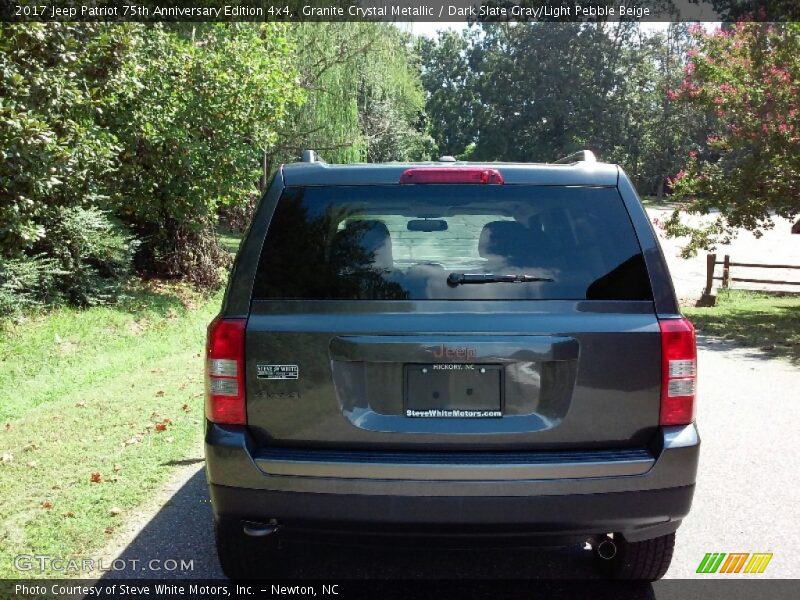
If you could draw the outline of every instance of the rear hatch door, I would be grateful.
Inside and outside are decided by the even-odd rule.
[[[627,213],[616,188],[484,185],[289,187],[279,202],[262,252],[246,334],[248,425],[259,444],[313,447],[407,449],[546,449],[644,446],[658,425],[660,382],[660,336],[645,266]]]

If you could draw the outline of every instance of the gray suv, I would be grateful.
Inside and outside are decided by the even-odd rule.
[[[591,543],[598,565],[610,577],[656,580],[668,570],[677,530],[692,502],[700,444],[695,422],[696,353],[694,328],[681,314],[657,238],[630,180],[617,165],[598,163],[587,150],[552,164],[464,163],[445,157],[433,163],[329,165],[307,150],[302,163],[281,166],[259,205],[238,254],[220,315],[208,326],[205,455],[219,557],[225,573],[235,579],[279,575],[281,540],[369,539],[413,536],[444,540],[516,541],[524,545]]]

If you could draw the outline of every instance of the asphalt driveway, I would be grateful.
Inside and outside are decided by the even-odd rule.
[[[800,418],[800,369],[785,361],[708,338],[699,339],[699,396],[698,421],[703,441],[701,465],[693,511],[679,531],[675,556],[668,577],[679,578],[696,577],[695,570],[706,552],[771,552],[775,554],[766,572],[758,577],[800,578],[800,567],[794,546],[795,528],[800,521],[796,467],[796,428]],[[348,548],[321,546],[290,549],[287,575],[299,578],[576,578],[595,578],[590,553],[579,547],[548,549],[435,550],[427,548]],[[199,451],[198,456],[182,466],[161,497],[154,499],[155,508],[132,519],[129,531],[104,553],[110,558],[123,559],[125,568],[105,576],[138,578],[183,577],[210,578],[223,577],[213,547],[211,515]],[[153,559],[192,561],[187,571],[149,571],[144,565]]]

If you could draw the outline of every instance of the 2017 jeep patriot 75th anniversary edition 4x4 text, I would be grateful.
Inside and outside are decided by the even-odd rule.
[[[658,241],[631,182],[618,166],[596,162],[589,151],[552,164],[456,163],[327,165],[308,151],[302,163],[282,166],[261,201],[237,257],[221,312],[208,329],[205,454],[219,555],[224,572],[233,577],[259,577],[276,567],[281,539],[387,535],[523,540],[525,544],[590,542],[609,576],[654,580],[664,575],[671,559],[675,533],[692,502],[700,443],[694,423],[696,360],[694,329],[681,315]]]

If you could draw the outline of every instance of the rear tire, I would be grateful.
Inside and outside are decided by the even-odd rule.
[[[264,537],[252,537],[244,534],[241,522],[235,521],[217,520],[214,527],[217,554],[224,574],[229,578],[234,580],[247,579],[267,579],[276,577],[281,573],[280,562],[281,554],[278,541],[274,534]]]
[[[595,557],[605,575],[614,579],[652,581],[658,580],[666,574],[672,559],[675,541],[675,532],[670,534],[638,542],[629,542],[619,536],[615,537],[614,542],[617,546],[617,554],[611,559],[605,560],[599,556],[595,544],[594,549]]]

